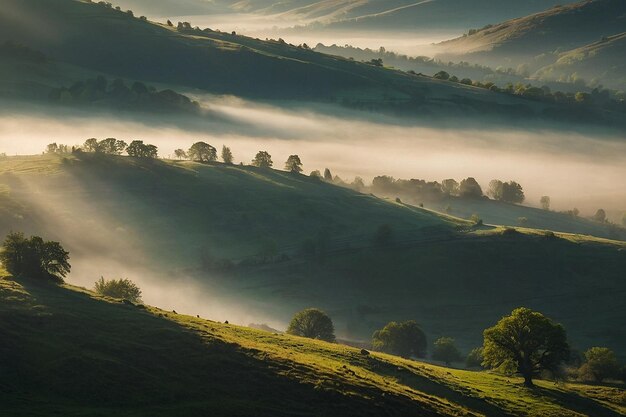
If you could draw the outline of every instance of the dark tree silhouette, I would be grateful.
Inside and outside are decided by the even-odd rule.
[[[191,160],[198,162],[212,162],[217,160],[217,152],[216,148],[205,142],[200,141],[193,144],[188,151],[188,155]]]
[[[71,266],[69,263],[69,252],[65,251],[59,242],[51,241],[44,241],[40,236],[33,236],[27,239],[23,233],[10,233],[6,238],[3,245],[3,249],[0,253],[0,260],[8,272],[15,276],[24,276],[32,278],[50,278],[57,281],[62,281],[65,276],[70,272]]]
[[[229,147],[223,146],[222,148],[221,155],[222,159],[225,164],[232,164],[233,162],[233,155],[231,150]]]
[[[272,161],[271,156],[268,152],[264,151],[259,151],[252,162],[252,165],[261,168],[270,168],[274,165]]]
[[[287,160],[285,165],[285,169],[293,173],[300,173],[303,171],[302,167],[302,163],[298,155],[290,155]]]

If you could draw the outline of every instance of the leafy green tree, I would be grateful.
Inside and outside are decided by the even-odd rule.
[[[444,80],[448,80],[450,77],[449,73],[448,73],[445,71],[438,71],[434,76],[434,78]]]
[[[176,149],[174,152],[175,157],[180,160],[185,159],[189,158],[188,157],[187,153],[182,149],[178,148],[180,149]]]
[[[69,252],[65,251],[59,242],[51,241],[44,241],[40,236],[33,236],[27,239],[23,233],[10,233],[6,238],[3,245],[3,249],[0,253],[0,261],[4,266],[8,272],[15,276],[25,276],[35,278],[49,278],[58,281],[62,281],[65,276],[70,272],[71,266],[69,263]]]
[[[334,181],[333,180],[333,177],[331,172],[329,168],[325,168],[324,175],[324,180],[330,182]]]
[[[469,354],[467,355],[465,364],[467,368],[481,368],[484,360],[483,355],[483,347],[478,347],[471,350]]]
[[[98,147],[99,151],[108,154],[119,155],[126,149],[127,145],[123,140],[118,140],[114,138],[108,138],[103,140],[98,143]]]
[[[459,196],[466,198],[478,198],[483,196],[483,192],[482,189],[476,180],[472,177],[469,177],[463,180],[462,180],[459,186]]]
[[[351,188],[359,192],[360,192],[365,189],[365,184],[362,178],[357,176],[357,178],[356,176],[351,184],[350,183]]]
[[[551,200],[549,196],[542,196],[540,200],[540,203],[543,210],[550,210]]]
[[[188,155],[191,160],[198,162],[214,162],[217,158],[217,153],[216,148],[205,142],[200,141],[193,144],[188,151]]]
[[[252,165],[261,168],[270,168],[273,166],[273,162],[269,153],[265,151],[259,151],[252,162]]]
[[[462,356],[455,344],[455,340],[453,338],[445,337],[441,337],[434,342],[434,348],[432,354],[432,359],[443,362],[448,366],[450,366],[452,362],[458,362],[462,360]]]
[[[484,342],[483,349],[484,365],[496,368],[503,366],[512,366],[524,379],[524,384],[529,387],[533,385],[532,379],[543,370],[556,371],[558,367],[569,355],[569,349],[564,328],[538,312],[533,311],[527,308],[517,308],[508,316],[504,317],[493,327],[484,330]]]
[[[334,326],[330,317],[324,312],[315,308],[309,308],[295,314],[290,323],[287,332],[289,334],[331,342],[335,342]]]
[[[290,155],[287,160],[285,166],[285,170],[289,171],[293,173],[300,173],[303,171],[302,167],[302,163],[298,155]]]
[[[119,279],[105,280],[102,276],[95,284],[94,290],[99,294],[110,297],[128,300],[134,303],[140,302],[142,293],[139,287],[132,281],[128,279]]]
[[[225,164],[232,164],[233,162],[233,155],[231,150],[229,147],[223,146],[222,148],[221,155],[222,159]]]
[[[579,370],[579,374],[582,379],[590,379],[596,382],[600,382],[610,378],[618,378],[620,370],[620,365],[613,351],[605,347],[592,347],[584,353],[585,361]]]
[[[407,358],[414,356],[420,358],[424,357],[426,353],[427,343],[426,336],[419,326],[415,321],[407,321],[402,323],[392,322],[388,323],[383,329],[374,332],[372,343],[374,349],[380,351]]]

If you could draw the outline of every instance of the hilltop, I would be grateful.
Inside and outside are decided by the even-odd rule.
[[[586,236],[527,229],[509,230],[492,226],[474,228],[470,222],[398,202],[386,201],[329,184],[311,177],[245,166],[137,159],[84,154],[77,156],[10,157],[0,161],[0,184],[5,184],[0,199],[5,215],[0,222],[3,234],[12,229],[42,235],[64,242],[73,255],[83,283],[93,282],[101,274],[119,274],[146,281],[145,285],[193,286],[195,295],[240,307],[275,326],[283,325],[292,312],[312,305],[327,309],[335,318],[340,337],[368,341],[373,331],[390,320],[417,319],[431,338],[442,335],[455,337],[466,351],[479,344],[482,330],[496,318],[523,304],[544,312],[571,328],[571,339],[580,350],[596,344],[623,347],[626,335],[614,326],[626,313],[616,294],[626,291],[622,277],[626,262],[625,243]],[[391,236],[380,233],[382,225],[391,230]]]
[[[455,370],[376,353],[362,355],[358,349],[285,335],[279,335],[174,313],[99,296],[79,288],[5,277],[0,279],[0,361],[3,371],[0,375],[0,401],[3,411],[13,416],[68,415],[168,416],[174,414],[195,415],[318,416],[326,415],[359,416],[433,416],[488,415],[573,416],[588,415],[614,417],[626,412],[620,400],[624,390],[617,388],[537,381],[538,387],[532,391],[522,387],[518,379],[482,372]]]
[[[301,102],[314,101],[337,104],[357,109],[389,112],[431,121],[436,118],[463,117],[470,120],[478,115],[495,120],[527,120],[534,117],[555,120],[572,119],[572,114],[576,114],[575,121],[613,125],[623,123],[619,113],[591,108],[584,111],[565,104],[534,102],[513,96],[412,74],[315,52],[306,47],[289,45],[282,41],[265,41],[210,29],[193,28],[188,22],[173,26],[154,23],[126,12],[102,5],[75,0],[10,0],[8,5],[16,13],[0,16],[0,40],[23,44],[57,62],[99,73],[113,78],[118,77],[150,83],[161,83],[181,89],[195,89],[218,94],[231,94],[243,97],[266,100],[293,100]]]
[[[626,22],[623,17],[626,12],[626,4],[619,0],[593,0],[579,2],[567,5],[557,6],[542,12],[496,24],[491,24],[468,35],[438,44],[439,49],[438,58],[446,60],[466,60],[483,63],[494,67],[501,65],[514,67],[520,64],[526,64],[533,70],[553,62],[555,54],[599,41],[603,38],[621,33],[626,30]]]

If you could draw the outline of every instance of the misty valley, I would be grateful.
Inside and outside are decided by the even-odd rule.
[[[620,416],[626,413],[626,6],[622,0],[547,1],[489,0],[285,0],[117,0],[1,0],[0,6],[0,414],[10,416]]]

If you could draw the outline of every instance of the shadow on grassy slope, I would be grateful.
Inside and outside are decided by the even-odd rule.
[[[320,389],[279,374],[282,365],[256,358],[230,343],[211,335],[211,321],[206,324],[209,331],[202,336],[168,319],[172,314],[156,313],[132,305],[98,299],[86,292],[73,291],[47,284],[20,279],[17,284],[4,280],[0,294],[3,300],[0,310],[0,363],[4,371],[0,374],[0,385],[4,390],[3,400],[12,415],[47,415],[57,410],[69,415],[171,415],[178,412],[188,416],[204,415],[208,412],[217,415],[293,416],[354,415],[440,415],[427,405],[420,405],[399,396],[389,395],[382,398],[376,389],[349,387],[345,390]]]

